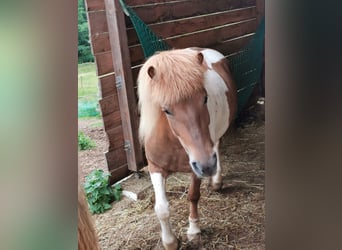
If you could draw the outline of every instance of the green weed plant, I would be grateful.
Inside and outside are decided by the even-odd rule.
[[[86,150],[91,149],[95,147],[96,147],[96,145],[94,141],[89,137],[84,134],[84,133],[80,131],[78,134],[78,146],[80,150]]]
[[[84,187],[90,211],[97,214],[102,213],[111,208],[111,204],[113,201],[117,201],[121,199],[122,189],[120,184],[118,184],[113,187],[109,185],[109,174],[104,173],[104,170],[98,169],[93,171],[86,177],[86,181]]]

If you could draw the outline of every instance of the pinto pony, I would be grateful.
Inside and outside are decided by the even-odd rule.
[[[139,107],[141,116],[139,130],[140,139],[145,148],[148,166],[155,194],[155,211],[160,222],[162,231],[161,235],[163,244],[166,249],[177,249],[178,242],[171,229],[169,221],[170,213],[165,189],[166,179],[173,172],[185,172],[192,173],[188,196],[190,204],[189,227],[187,233],[190,240],[200,233],[200,229],[198,225],[199,218],[197,205],[200,197],[200,186],[202,177],[210,177],[210,184],[214,190],[220,190],[222,183],[221,170],[219,158],[219,140],[227,130],[236,113],[237,105],[237,97],[236,88],[225,58],[221,53],[211,49],[187,48],[160,52],[149,58],[139,72],[138,82]]]

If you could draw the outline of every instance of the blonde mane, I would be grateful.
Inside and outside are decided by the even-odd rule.
[[[149,58],[145,63],[140,70],[138,78],[138,84],[139,106],[141,116],[140,118],[139,135],[142,142],[151,135],[161,113],[161,107],[171,105],[187,98],[191,98],[194,93],[204,88],[204,74],[205,68],[198,56],[198,52],[190,49],[183,49],[179,50],[173,50],[161,52]]]

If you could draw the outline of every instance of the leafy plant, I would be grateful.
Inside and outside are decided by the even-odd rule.
[[[80,131],[78,134],[78,145],[80,150],[84,150],[91,149],[95,147],[96,147],[96,145],[94,141],[92,140],[82,132]]]
[[[98,170],[93,170],[90,174],[86,176],[86,181],[84,187],[86,195],[90,210],[93,213],[102,213],[107,210],[111,208],[110,204],[115,200],[121,200],[122,189],[120,184],[118,184],[113,187],[109,186],[109,174],[104,173],[104,171],[97,169]]]

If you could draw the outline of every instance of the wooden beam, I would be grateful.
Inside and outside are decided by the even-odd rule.
[[[184,35],[171,38],[165,40],[170,46],[175,48],[198,47],[212,47],[226,40],[242,36],[251,33],[255,32],[257,25],[256,18],[249,20],[245,20],[238,23],[224,25],[205,30],[197,31],[199,32],[184,34]],[[131,60],[131,63],[134,65],[142,64],[145,59],[142,51],[141,44],[136,46],[132,46],[129,48]]]
[[[120,147],[123,148],[124,144],[124,139],[123,135],[122,126],[119,126],[117,127],[106,131],[108,140],[109,142],[109,151],[116,149]]]
[[[162,4],[146,5],[140,5],[136,7],[133,7],[133,9],[138,16],[147,24],[161,22],[200,15],[222,11],[248,7],[256,5],[256,0],[217,0],[213,1],[203,0],[190,0],[186,1],[174,1],[166,2]],[[132,27],[132,23],[127,18],[127,26]]]
[[[257,16],[257,23],[259,24],[262,18],[265,14],[265,0],[256,0]]]
[[[88,0],[84,1],[86,2],[86,8],[88,12],[91,11],[99,10],[103,10],[105,9],[104,2],[103,0]]]
[[[128,176],[130,174],[130,170],[129,172],[128,168],[126,163],[125,165],[121,166],[120,167],[109,171],[111,175],[110,176],[110,180],[109,178],[110,185],[114,184],[115,182],[119,181],[124,178]]]
[[[100,90],[102,98],[106,97],[110,95],[116,94],[115,76],[115,74],[110,74],[112,75],[107,75],[101,78],[100,79]]]
[[[124,15],[120,6],[119,1],[105,0],[106,14],[109,34],[109,38],[112,51],[113,64],[115,71],[115,75],[117,90],[119,101],[123,132],[126,143],[126,152],[128,168],[133,171],[138,171],[137,166],[142,160],[142,152],[138,137],[138,127],[136,102],[134,96],[134,92],[133,83],[129,53],[127,43],[127,39]]]
[[[103,114],[102,116],[105,130],[107,131],[111,129],[115,128],[122,125],[121,118],[121,116],[120,111],[116,111],[114,112],[104,116]]]
[[[97,73],[98,77],[114,72],[112,56],[111,50],[103,53],[95,55],[95,59],[97,66]]]
[[[213,28],[230,23],[251,19],[256,17],[256,6],[241,9],[237,9],[221,12],[211,13],[207,15],[203,15],[180,19],[175,20],[166,22],[153,24],[149,25],[149,26],[155,34],[164,39],[175,36],[194,32],[206,29]],[[128,44],[130,46],[139,44],[139,41],[136,32],[134,28],[127,28]]]
[[[119,106],[117,94],[112,94],[114,95],[107,96],[98,101],[100,102],[99,103],[101,108],[102,115],[105,116],[109,114],[119,110]]]

